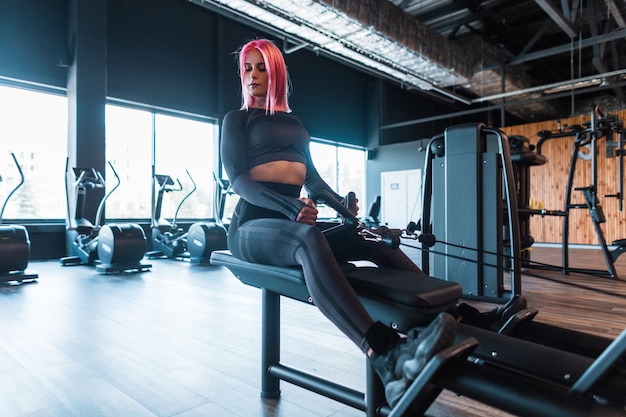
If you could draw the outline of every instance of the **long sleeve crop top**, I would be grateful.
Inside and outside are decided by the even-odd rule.
[[[320,176],[313,164],[309,150],[310,136],[298,118],[289,113],[276,113],[271,115],[260,109],[250,109],[248,110],[235,110],[227,113],[222,123],[221,158],[234,192],[251,204],[279,212],[291,219],[295,220],[299,212],[305,204],[296,197],[285,196],[267,188],[250,178],[249,171],[252,167],[272,161],[282,160],[305,163],[306,167],[305,189],[313,195],[320,191],[329,192],[339,200],[341,199]]]

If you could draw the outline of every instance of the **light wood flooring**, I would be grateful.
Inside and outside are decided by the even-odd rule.
[[[151,271],[138,274],[118,275],[100,275],[88,266],[62,267],[57,261],[31,262],[30,268],[39,272],[39,281],[29,284],[0,286],[0,417],[104,416],[109,417],[332,417],[364,416],[361,412],[284,382],[279,400],[262,399],[259,394],[260,320],[260,291],[242,284],[227,270],[219,267],[199,266],[172,260],[153,260]],[[573,274],[565,276],[557,271],[530,270],[523,280],[523,291],[530,303],[541,310],[535,320],[615,338],[626,326],[626,259],[624,255],[616,264],[622,279],[616,280]],[[283,300],[282,359],[286,363],[363,391],[365,368],[364,356],[313,307],[289,300]],[[432,416],[502,416],[509,415],[444,391],[427,413]],[[599,250],[572,250],[572,266],[605,268]],[[552,248],[535,248],[532,254],[532,260],[554,264],[560,263],[560,251]],[[490,304],[480,303],[481,308],[492,308]]]

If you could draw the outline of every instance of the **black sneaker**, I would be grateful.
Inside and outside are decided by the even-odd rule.
[[[385,388],[385,396],[387,401],[390,405],[397,403],[407,389],[407,385],[402,376],[402,366],[409,356],[404,354],[404,350],[408,347],[405,338],[402,341],[394,346],[385,354],[381,354],[373,353],[369,360],[370,364],[380,378]]]
[[[452,344],[456,333],[457,323],[455,318],[446,313],[440,313],[425,329],[414,329],[409,331],[406,338],[392,348],[384,355],[373,354],[369,362],[381,379],[385,388],[385,395],[388,403],[392,408],[401,399],[410,384],[421,371],[429,360],[438,352]]]
[[[431,324],[417,335],[416,341],[417,347],[412,358],[404,362],[402,370],[404,377],[409,381],[413,381],[435,354],[452,345],[457,331],[457,322],[455,318],[447,313],[440,313]]]
[[[527,308],[527,301],[523,295],[518,294],[514,296],[510,299],[501,307],[495,310],[495,318],[490,327],[491,330],[496,331],[500,330],[507,322],[510,318],[518,312],[526,308]]]
[[[464,303],[458,305],[456,311],[460,318],[462,323],[481,328],[494,331],[498,331],[513,315],[527,307],[527,302],[524,296],[520,295],[516,295],[511,298],[502,306],[485,312],[481,312],[474,307]]]

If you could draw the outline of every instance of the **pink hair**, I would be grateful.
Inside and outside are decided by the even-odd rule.
[[[239,51],[239,72],[242,90],[242,110],[246,110],[252,105],[254,98],[247,93],[247,88],[244,76],[246,55],[252,49],[256,49],[262,54],[268,76],[268,90],[266,104],[266,111],[273,115],[276,111],[286,112],[290,112],[287,96],[288,96],[289,82],[286,66],[282,53],[272,42],[266,39],[258,39],[249,42],[242,46]]]

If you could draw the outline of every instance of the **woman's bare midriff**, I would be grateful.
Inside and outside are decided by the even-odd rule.
[[[285,184],[290,184],[303,186],[306,175],[306,166],[300,162],[282,161],[274,161],[253,167],[249,172],[250,178],[256,181],[280,183]]]

